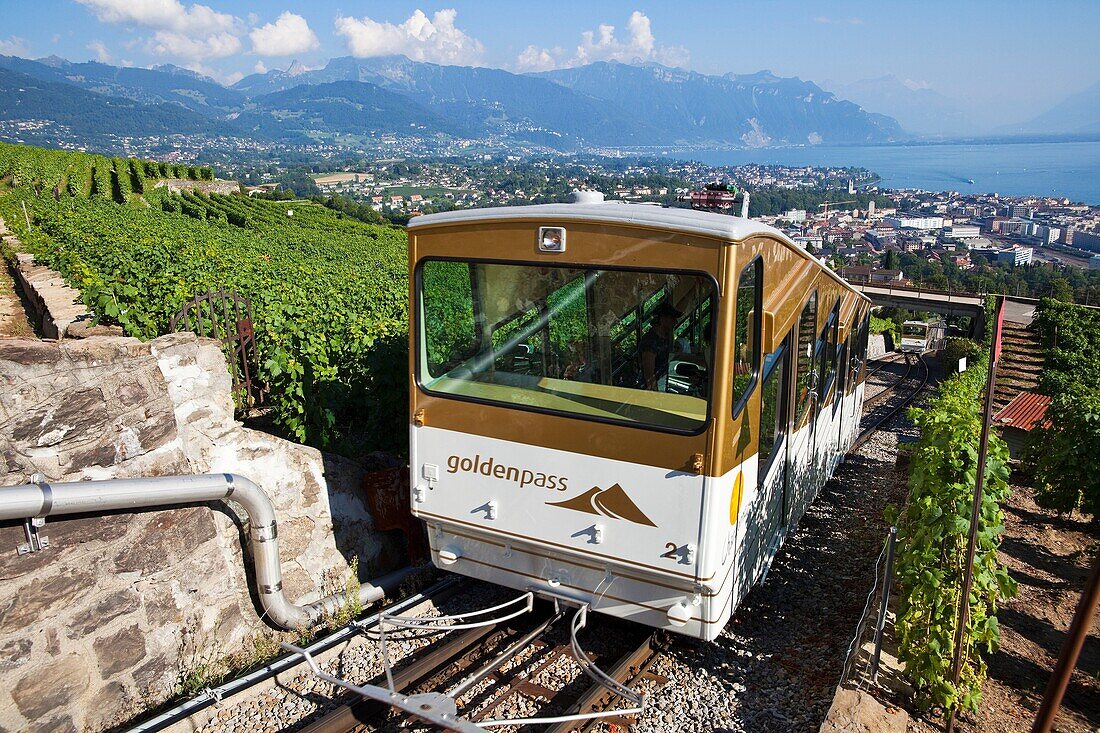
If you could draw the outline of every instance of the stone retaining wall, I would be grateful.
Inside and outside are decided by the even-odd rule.
[[[375,532],[360,490],[362,471],[357,463],[245,428],[233,418],[230,378],[218,343],[178,333],[145,343],[127,337],[98,337],[54,343],[28,340],[0,340],[0,486],[24,483],[34,471],[56,481],[234,471],[252,479],[269,494],[277,510],[285,590],[297,602],[317,599],[326,570],[346,578],[349,559],[357,555],[363,580],[402,563],[400,540]],[[22,525],[0,525],[0,730],[102,730],[174,695],[180,677],[203,660],[250,648],[257,634],[266,631],[247,583],[237,519],[230,508],[218,503],[175,510],[48,521],[41,532],[49,538],[49,549],[18,557],[15,547],[23,541]]]

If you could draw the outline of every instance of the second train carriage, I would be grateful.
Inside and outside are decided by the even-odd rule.
[[[901,329],[901,341],[899,351],[906,353],[922,353],[929,350],[931,330],[930,324],[916,320],[908,320],[903,323]]]
[[[711,213],[614,202],[588,202],[446,212],[410,221],[411,332],[410,448],[412,511],[426,522],[435,565],[501,585],[575,599],[597,611],[708,640],[716,637],[748,590],[762,578],[781,543],[841,459],[858,428],[869,301],[779,232],[755,221]]]

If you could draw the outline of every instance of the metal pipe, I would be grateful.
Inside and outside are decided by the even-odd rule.
[[[288,630],[311,626],[340,608],[347,601],[344,595],[336,594],[307,605],[294,604],[283,594],[281,566],[278,550],[277,525],[273,505],[264,491],[249,479],[235,474],[206,474],[200,475],[90,481],[50,484],[36,474],[31,484],[0,488],[0,521],[78,514],[99,514],[108,512],[165,509],[182,505],[213,501],[235,502],[245,511],[249,524],[248,538],[251,551],[257,593],[265,617],[278,627]],[[359,601],[366,606],[382,599],[387,590],[394,590],[414,569],[407,567],[360,586]]]

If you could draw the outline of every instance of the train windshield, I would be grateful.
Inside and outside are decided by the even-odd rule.
[[[919,324],[905,323],[902,328],[902,332],[903,336],[925,337],[927,328],[926,324]]]
[[[712,322],[717,300],[713,279],[703,274],[433,260],[426,260],[419,269],[418,380],[429,392],[539,411],[695,433],[705,427],[708,412],[712,357]]]

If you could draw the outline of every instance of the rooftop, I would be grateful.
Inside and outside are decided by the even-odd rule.
[[[788,238],[775,228],[753,220],[705,211],[612,201],[594,203],[541,204],[537,205],[460,210],[426,215],[409,222],[410,229],[434,226],[460,225],[474,222],[534,220],[550,226],[570,222],[594,222],[692,234],[737,242],[755,235],[768,235],[789,243]]]

